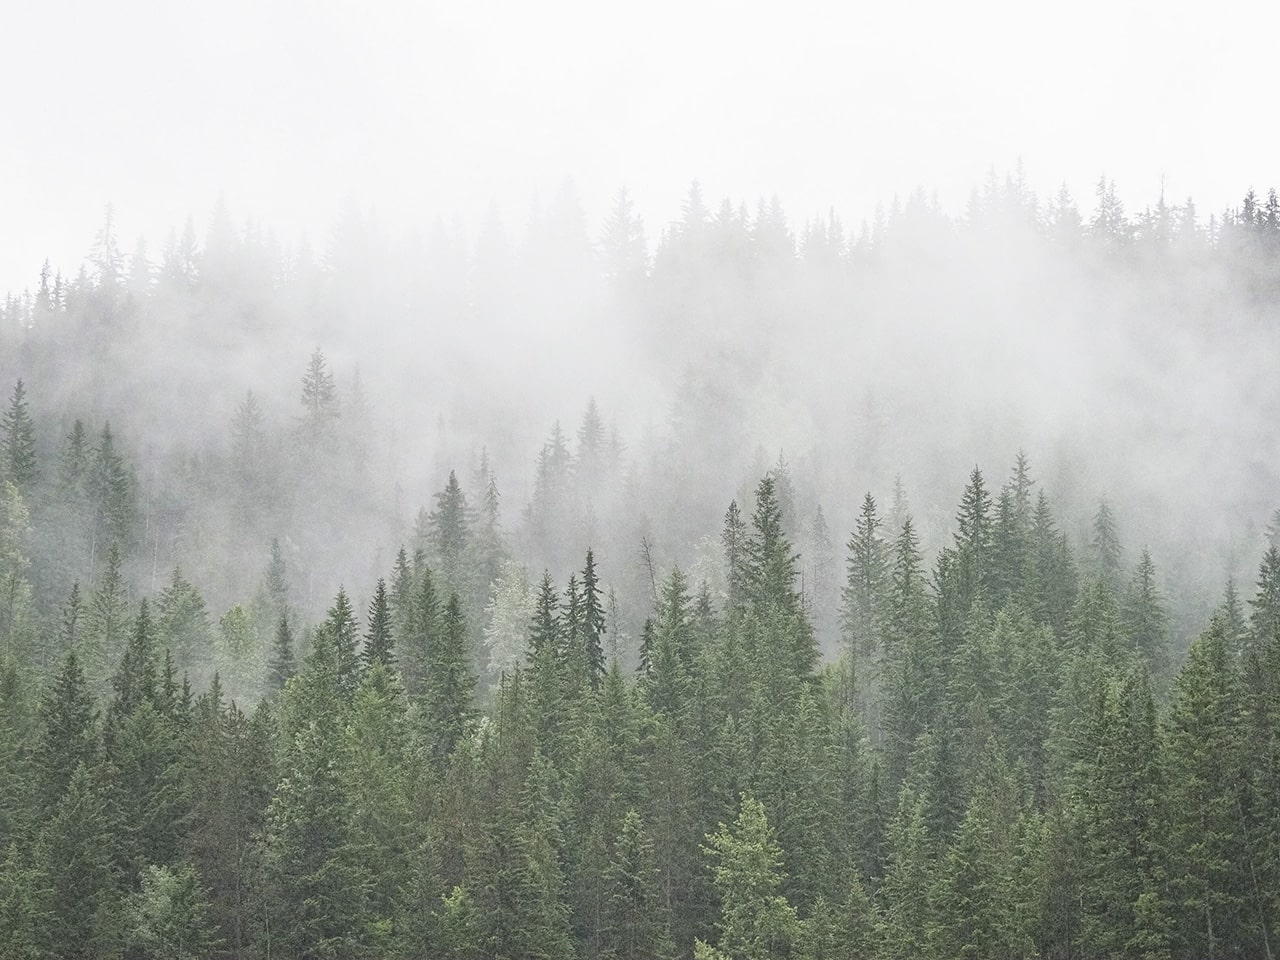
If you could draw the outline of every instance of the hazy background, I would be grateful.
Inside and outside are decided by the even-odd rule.
[[[1105,172],[1131,207],[1158,195],[1162,181],[1171,200],[1193,194],[1204,216],[1235,202],[1250,183],[1263,190],[1280,147],[1280,127],[1267,116],[1280,11],[1263,3],[1082,2],[1047,6],[1014,2],[751,5],[663,0],[625,8],[590,2],[509,3],[153,2],[55,2],[6,5],[0,76],[0,291],[29,287],[43,259],[74,272],[112,201],[125,250],[142,234],[155,246],[190,214],[202,230],[221,194],[239,223],[250,215],[291,243],[303,231],[321,248],[341,205],[353,198],[391,225],[456,214],[474,232],[494,199],[508,225],[523,225],[535,194],[546,198],[570,177],[594,226],[617,187],[628,185],[647,224],[672,221],[689,180],[699,177],[712,198],[779,195],[794,223],[835,209],[850,226],[921,185],[956,212],[990,167],[1010,171],[1021,158],[1030,187],[1047,197],[1064,181],[1082,199]]]

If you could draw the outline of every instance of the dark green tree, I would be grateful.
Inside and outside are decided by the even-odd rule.
[[[394,663],[394,636],[392,626],[392,620],[385,581],[380,578],[377,583],[374,597],[371,603],[368,616],[368,627],[361,656],[366,669],[376,662],[382,663],[390,668]]]
[[[15,485],[24,496],[30,496],[39,475],[34,423],[28,411],[24,383],[20,378],[14,388],[8,408],[0,419],[0,478],[6,478]]]

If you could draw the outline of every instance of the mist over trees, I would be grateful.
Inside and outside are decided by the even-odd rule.
[[[0,937],[12,957],[824,958],[829,957],[1270,957],[1280,905],[1280,526],[1274,465],[1280,217],[1275,191],[1203,220],[1190,201],[1126,213],[1104,179],[1087,215],[1065,193],[1044,202],[1013,176],[989,179],[955,217],[919,193],[851,232],[834,216],[792,225],[778,201],[715,205],[693,183],[680,216],[651,245],[624,192],[600,231],[590,231],[568,188],[535,212],[519,238],[492,216],[473,241],[443,222],[416,236],[387,237],[371,214],[349,210],[323,252],[291,248],[219,208],[203,236],[189,222],[150,257],[122,253],[110,210],[85,265],[66,275],[45,264],[34,291],[7,297],[0,323],[0,607]]]

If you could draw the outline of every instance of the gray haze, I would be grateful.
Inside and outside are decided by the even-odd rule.
[[[316,4],[291,0],[185,5],[139,0],[110,4],[56,0],[39,4],[8,4],[0,21],[8,42],[0,66],[0,290],[21,290],[46,258],[71,270],[92,240],[105,203],[114,203],[125,248],[145,234],[154,244],[191,214],[203,230],[220,194],[240,216],[271,226],[286,243],[305,233],[319,247],[348,196],[400,228],[458,214],[474,233],[495,198],[509,224],[523,224],[534,194],[546,198],[572,177],[591,223],[602,220],[615,189],[627,184],[649,225],[673,220],[686,183],[698,176],[712,196],[779,197],[797,221],[835,210],[852,226],[921,186],[957,213],[990,167],[1011,170],[1020,158],[1037,193],[1049,195],[1064,181],[1079,198],[1105,173],[1131,206],[1150,201],[1164,183],[1171,199],[1194,194],[1203,212],[1222,210],[1249,185],[1264,189],[1280,142],[1263,100],[1275,86],[1268,48],[1280,25],[1274,4],[1087,1],[1044,9],[1016,2],[837,4],[810,1],[772,9],[717,2],[658,2],[627,8],[585,2]]]

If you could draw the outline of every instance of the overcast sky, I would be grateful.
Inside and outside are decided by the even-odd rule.
[[[477,224],[493,197],[509,227],[523,227],[534,192],[547,196],[571,177],[595,228],[617,187],[630,187],[653,237],[675,215],[691,178],[700,178],[711,202],[776,194],[796,221],[834,208],[850,226],[871,215],[874,205],[922,185],[955,211],[992,165],[1004,172],[1022,159],[1031,185],[1047,195],[1065,180],[1087,212],[1098,175],[1113,177],[1130,206],[1149,203],[1164,182],[1171,201],[1193,194],[1204,216],[1280,180],[1274,44],[1280,33],[1280,5],[1257,2],[892,2],[648,2],[619,9],[602,2],[350,2],[267,0],[74,2],[8,3],[0,75],[0,291],[32,286],[43,258],[74,272],[111,201],[126,251],[144,233],[156,257],[168,230],[192,214],[202,232],[220,192],[237,222],[253,216],[290,242],[302,231],[322,245],[336,209],[351,196],[392,224],[456,213]]]

